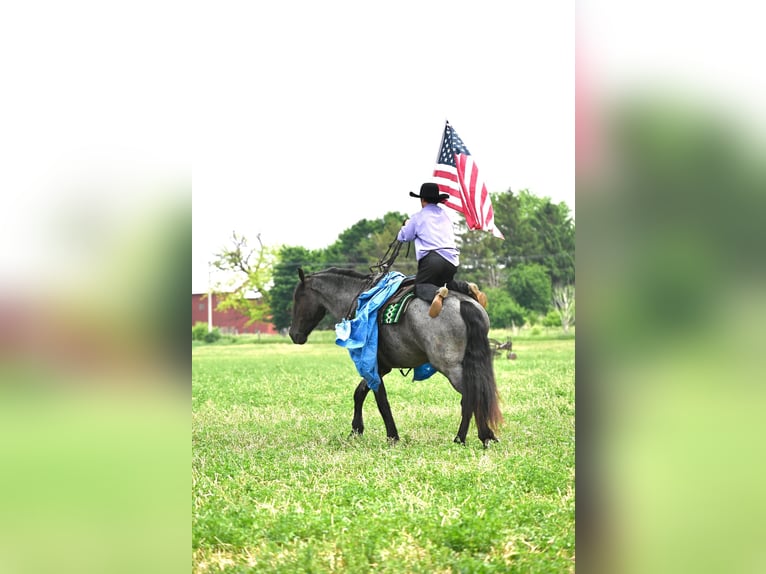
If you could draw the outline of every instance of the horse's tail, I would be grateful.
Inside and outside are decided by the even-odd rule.
[[[467,343],[462,363],[463,369],[463,391],[469,404],[473,404],[476,421],[481,439],[485,428],[496,431],[502,423],[503,419],[499,406],[499,398],[494,374],[492,353],[489,342],[487,324],[480,307],[471,301],[460,301],[460,312],[467,329]]]

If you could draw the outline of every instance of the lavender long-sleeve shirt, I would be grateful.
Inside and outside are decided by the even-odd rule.
[[[397,236],[398,241],[414,241],[416,258],[418,261],[431,251],[435,251],[454,266],[459,266],[459,252],[456,246],[452,222],[447,214],[436,204],[426,204],[421,211],[414,214],[400,230]]]

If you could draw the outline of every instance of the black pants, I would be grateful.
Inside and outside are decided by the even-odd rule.
[[[445,286],[451,290],[456,290],[466,294],[470,294],[467,281],[453,280],[458,268],[452,264],[435,252],[430,252],[418,261],[418,269],[415,277],[416,291],[417,296],[427,301],[431,301],[434,297],[438,287]]]

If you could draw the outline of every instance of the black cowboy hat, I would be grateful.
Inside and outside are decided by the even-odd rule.
[[[423,199],[430,203],[439,203],[444,201],[449,198],[449,194],[439,192],[439,186],[435,183],[425,183],[421,186],[419,195],[409,191],[409,196]]]

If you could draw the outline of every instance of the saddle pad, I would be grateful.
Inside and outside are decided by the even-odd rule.
[[[393,324],[397,324],[404,313],[410,301],[415,295],[414,291],[408,291],[401,299],[389,304],[385,307],[381,316],[381,323],[390,325]]]

